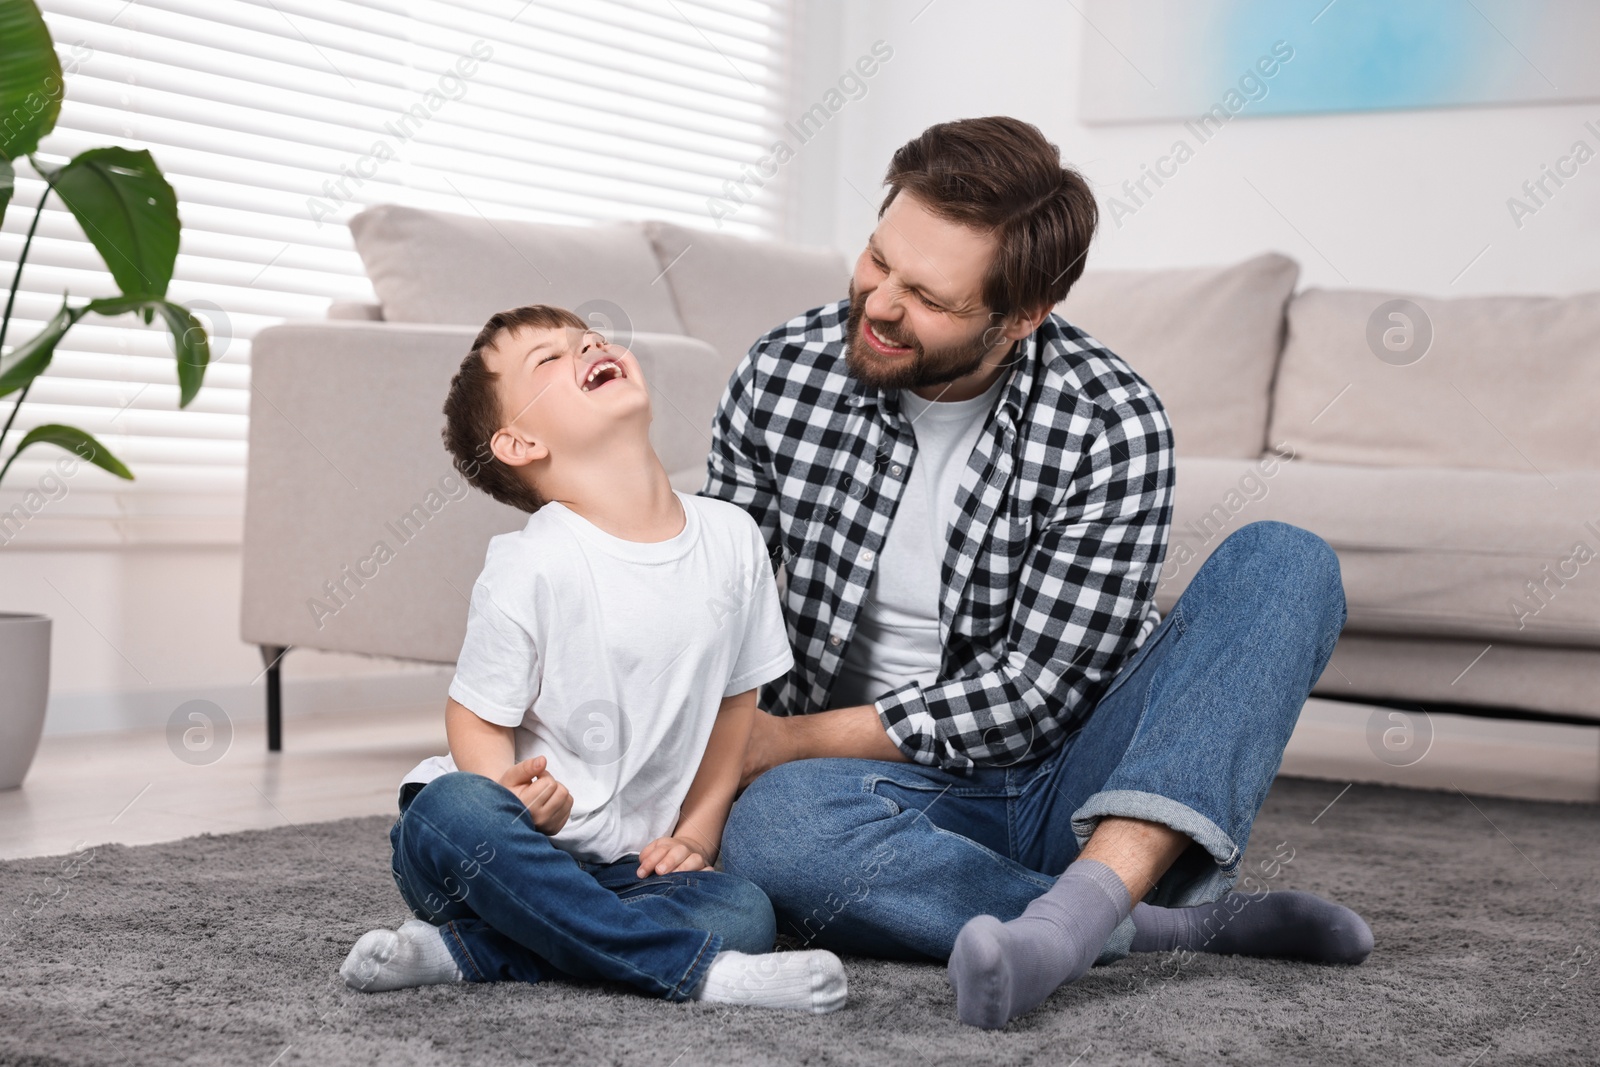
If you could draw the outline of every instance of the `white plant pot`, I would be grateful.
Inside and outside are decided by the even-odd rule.
[[[0,612],[0,791],[20,787],[36,753],[46,713],[49,683],[51,620],[48,616]]]

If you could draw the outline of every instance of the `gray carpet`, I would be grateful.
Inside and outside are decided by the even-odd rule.
[[[1326,893],[1364,913],[1376,933],[1376,951],[1364,966],[1343,969],[1205,956],[1175,967],[1167,957],[1137,956],[1094,972],[1003,1033],[983,1033],[958,1025],[942,967],[847,959],[852,1003],[827,1018],[657,1001],[600,986],[453,986],[366,996],[347,992],[334,972],[360,932],[405,918],[387,871],[386,818],[367,818],[131,848],[101,847],[66,872],[60,857],[0,864],[0,1064],[51,1064],[471,1064],[870,1064],[1395,1063],[1490,1067],[1509,1063],[1578,1064],[1597,1062],[1600,952],[1600,808],[1355,786],[1339,798],[1339,784],[1285,779],[1276,784],[1257,824],[1247,863],[1255,871],[1285,842],[1294,859],[1266,884]]]

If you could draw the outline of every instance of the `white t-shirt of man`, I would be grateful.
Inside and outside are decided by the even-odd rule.
[[[834,707],[864,705],[909,682],[930,683],[936,680],[942,657],[939,603],[942,586],[941,568],[948,540],[947,532],[956,519],[958,486],[980,433],[1006,379],[1004,373],[984,394],[965,401],[926,401],[908,389],[898,391],[902,417],[909,421],[917,443],[916,459],[880,553],[874,581],[857,615],[857,625],[829,702]]]
[[[582,861],[615,862],[675,830],[682,802],[699,767],[722,700],[783,676],[794,665],[764,540],[748,512],[726,501],[678,493],[687,517],[683,532],[663,542],[637,543],[611,536],[559,503],[549,503],[530,517],[523,531],[493,537],[471,599],[466,637],[448,695],[487,722],[514,728],[515,759],[546,756],[548,771],[574,798],[569,821],[550,841]],[[406,776],[405,783],[425,782],[457,769],[450,756],[427,759]]]

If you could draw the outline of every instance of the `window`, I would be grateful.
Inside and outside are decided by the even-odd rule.
[[[41,147],[41,159],[56,164],[86,148],[110,144],[149,149],[177,191],[184,233],[170,296],[190,306],[212,329],[214,361],[198,398],[181,412],[167,334],[129,317],[81,321],[34,386],[6,444],[41,422],[67,422],[93,432],[136,473],[136,482],[123,483],[83,463],[66,479],[51,478],[68,454],[39,445],[16,462],[0,491],[0,510],[35,492],[27,522],[0,523],[0,541],[237,540],[242,511],[252,336],[273,322],[322,318],[330,301],[373,299],[344,222],[366,204],[388,201],[467,214],[569,223],[648,217],[709,226],[711,208],[779,139],[788,84],[789,0],[40,0],[68,76],[60,121]],[[114,293],[112,281],[66,211],[52,199],[40,223],[23,278],[9,344],[31,337],[60,305],[63,290],[78,298]],[[739,208],[720,220],[721,232],[778,236],[784,195],[780,179],[739,185]],[[15,196],[0,234],[0,263],[14,264],[44,184],[21,162]]]

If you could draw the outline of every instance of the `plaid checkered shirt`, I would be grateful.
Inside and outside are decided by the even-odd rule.
[[[1085,720],[1117,671],[1160,621],[1152,602],[1170,531],[1174,468],[1171,426],[1157,395],[1123,360],[1055,314],[1016,346],[1007,380],[962,473],[942,564],[939,607],[942,656],[936,681],[901,685],[874,703],[885,731],[910,760],[951,770],[1009,765],[1052,752]],[[826,711],[880,552],[917,455],[914,431],[899,409],[897,391],[867,386],[849,374],[844,356],[848,300],[802,314],[759,339],[734,372],[719,404],[703,494],[740,504],[756,519],[782,576],[784,612],[797,667],[762,691],[761,707],[782,716]]]

